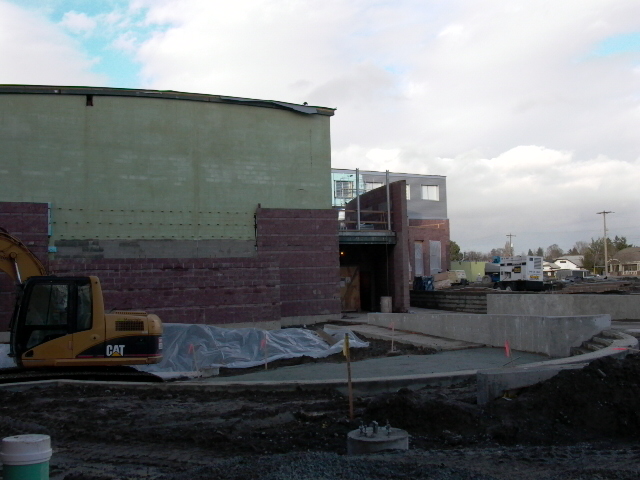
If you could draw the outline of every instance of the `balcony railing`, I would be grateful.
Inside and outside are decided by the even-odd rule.
[[[389,230],[388,213],[387,211],[377,210],[360,210],[360,221],[358,222],[357,210],[343,210],[345,218],[339,219],[340,230],[348,230],[352,231],[359,230]]]

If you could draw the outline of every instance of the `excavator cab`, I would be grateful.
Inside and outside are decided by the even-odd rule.
[[[33,349],[56,338],[70,335],[67,344],[59,347],[60,355],[70,358],[73,352],[73,333],[90,330],[93,326],[91,285],[89,277],[68,277],[64,278],[50,277],[32,277],[25,282],[21,303],[18,308],[11,328],[12,334],[11,355],[20,357],[27,352],[26,358],[35,359],[36,353],[43,354],[45,349]]]
[[[64,277],[48,276],[42,263],[24,244],[0,227],[0,271],[4,271],[15,281],[17,289],[16,305],[11,321],[10,355],[14,357],[18,367],[93,366],[113,366],[140,365],[158,363],[162,358],[162,321],[155,315],[140,311],[117,311],[105,314],[103,295],[99,279],[95,276],[77,277]]]
[[[158,363],[162,357],[162,323],[156,315],[139,312],[119,311],[105,315],[101,286],[97,277],[71,277],[37,276],[26,279],[11,322],[11,353],[20,367],[79,366],[115,366]]]

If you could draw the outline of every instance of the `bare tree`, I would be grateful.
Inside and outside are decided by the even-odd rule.
[[[589,243],[585,241],[577,241],[574,245],[570,251],[570,254],[575,255],[580,255],[584,256],[585,254],[589,248]]]
[[[545,252],[544,259],[547,261],[551,262],[560,257],[564,254],[564,251],[556,244],[555,244],[548,246]]]

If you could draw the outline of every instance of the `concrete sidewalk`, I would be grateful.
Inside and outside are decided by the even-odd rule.
[[[389,341],[395,343],[395,347],[402,351],[402,344],[406,344],[419,347],[428,348],[438,351],[448,351],[482,347],[482,344],[472,343],[458,340],[454,340],[422,334],[394,330],[373,325],[361,324],[352,324],[348,328],[359,336],[368,339],[377,339]],[[344,329],[346,327],[328,324],[323,328],[327,331]]]
[[[512,351],[510,358],[506,357],[504,349],[482,347],[463,350],[446,351],[431,355],[407,355],[370,359],[351,363],[353,381],[397,377],[410,377],[417,378],[442,373],[463,372],[475,375],[477,370],[520,365],[548,360],[544,355]],[[236,383],[288,382],[329,381],[345,382],[347,377],[346,361],[339,363],[312,363],[226,377],[214,377],[198,380],[198,382],[231,384]]]

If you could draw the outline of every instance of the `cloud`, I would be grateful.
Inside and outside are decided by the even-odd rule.
[[[91,70],[97,56],[82,52],[86,33],[109,35],[110,44],[137,66],[140,82],[128,86],[279,100],[338,108],[331,120],[332,165],[338,167],[447,176],[449,214],[453,238],[465,249],[485,250],[504,245],[506,233],[516,234],[515,243],[525,249],[557,243],[567,249],[577,240],[588,240],[601,232],[597,211],[612,210],[611,233],[626,235],[630,241],[640,245],[640,231],[636,219],[640,158],[637,133],[640,129],[640,52],[638,48],[640,3],[623,0],[520,0],[446,1],[402,0],[372,3],[366,0],[235,0],[180,0],[145,0],[117,1],[111,11],[91,12],[74,7],[57,23],[0,0],[0,81],[19,83],[101,83]]]
[[[451,224],[451,237],[465,250],[487,251],[503,246],[508,233],[515,234],[514,244],[518,253],[556,243],[567,250],[580,240],[602,237],[602,220],[594,214],[604,209],[617,211],[608,221],[610,236],[624,235],[633,244],[640,244],[640,230],[636,218],[637,205],[640,200],[637,187],[640,182],[640,158],[632,162],[601,156],[579,161],[573,152],[556,150],[534,145],[515,147],[491,159],[473,151],[454,157],[438,157],[425,161],[426,155],[422,150],[374,149],[366,150],[353,145],[333,153],[333,165],[337,168],[356,168],[430,175],[441,175],[447,177],[448,216]]]
[[[100,85],[105,78],[90,71],[96,60],[91,58],[82,51],[81,45],[62,31],[61,27],[44,17],[16,6],[11,3],[0,0],[0,83],[21,84]]]
[[[96,28],[97,24],[96,20],[83,13],[78,13],[74,11],[70,11],[65,13],[61,22],[60,25],[74,33],[79,34],[84,34],[92,32]]]

